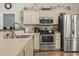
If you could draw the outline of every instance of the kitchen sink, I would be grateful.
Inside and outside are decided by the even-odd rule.
[[[16,38],[27,38],[31,36],[29,35],[16,35],[15,39]]]
[[[7,39],[8,38],[27,38],[31,36],[29,35],[17,35],[13,37],[3,37]]]

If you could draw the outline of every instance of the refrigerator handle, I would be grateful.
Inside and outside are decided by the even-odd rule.
[[[72,34],[74,38],[75,28],[74,19],[74,15],[72,18]]]

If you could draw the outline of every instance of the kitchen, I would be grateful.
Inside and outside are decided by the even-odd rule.
[[[73,46],[73,43],[71,42],[70,43],[67,42],[67,44],[70,44],[70,45],[67,46],[65,44],[66,44],[64,40],[66,38],[64,37],[64,39],[63,39],[63,33],[64,35],[69,34],[67,33],[65,34],[65,31],[67,32],[69,32],[70,28],[72,31],[73,32],[73,26],[76,27],[76,26],[78,27],[77,25],[74,26],[72,22],[74,21],[72,19],[78,19],[79,9],[78,9],[79,4],[75,4],[74,2],[73,4],[64,4],[64,3],[60,3],[59,5],[58,3],[45,3],[44,5],[43,3],[0,3],[0,7],[2,8],[0,10],[1,15],[0,18],[2,18],[0,19],[0,41],[1,43],[0,43],[0,48],[1,50],[0,50],[0,55],[11,55],[11,56],[14,56],[17,55],[17,56],[33,56],[34,55],[34,56],[44,56],[47,55],[47,56],[64,56],[65,55],[65,56],[69,56],[70,55],[71,56],[72,55],[73,56],[73,55],[79,55],[79,53],[74,51],[79,51],[79,50],[74,49],[76,48],[79,46],[75,47],[76,45],[74,47],[71,47],[71,44],[72,44],[72,46]],[[65,28],[66,26],[68,26],[69,22],[67,21],[67,18],[69,20],[69,16],[72,21],[70,21],[71,22],[71,25],[69,25],[70,27]],[[74,33],[72,33],[72,37],[74,37],[74,35],[76,35],[76,33],[74,34]],[[63,23],[63,17],[65,21],[64,21],[64,23]],[[64,26],[63,24],[66,23]],[[12,52],[9,52],[9,51],[12,51]],[[68,52],[65,52],[65,51],[68,51]],[[75,53],[72,53],[72,52],[75,52]],[[74,16],[72,16],[73,14]],[[64,30],[63,28],[65,28]],[[67,29],[66,31],[65,29]],[[67,50],[66,48],[68,48]],[[77,18],[74,17],[77,17]],[[76,31],[76,29],[75,30]],[[78,30],[77,31],[78,32]],[[78,35],[78,33],[77,34]],[[65,22],[66,21],[66,22]],[[67,22],[67,23],[66,22]],[[67,24],[68,23],[68,24]],[[75,24],[75,23],[74,23]],[[77,24],[78,24],[78,23]],[[70,27],[71,27],[71,28]],[[72,29],[71,28],[72,28]],[[69,29],[69,30],[68,29]],[[70,34],[70,33],[69,33]],[[76,36],[75,36],[76,37]],[[71,47],[71,48],[70,47]],[[75,48],[74,48],[75,47]],[[8,52],[9,52],[9,53]]]

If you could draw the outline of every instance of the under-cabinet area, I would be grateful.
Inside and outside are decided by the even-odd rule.
[[[3,6],[4,4],[5,6],[5,3],[1,3],[3,4],[0,4],[1,9],[0,10],[1,17],[0,18],[0,56],[70,56],[77,55],[75,56],[79,55],[79,24],[79,4],[69,3],[66,4],[62,3],[58,3],[60,4],[56,3],[55,4],[53,3],[35,3],[37,4],[30,3],[26,4],[28,3],[8,3],[13,6],[9,9],[7,9],[4,5],[4,9]]]

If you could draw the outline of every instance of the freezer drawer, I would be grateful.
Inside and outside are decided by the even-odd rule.
[[[76,44],[77,45],[76,49],[77,47],[77,51],[79,51],[79,39]]]
[[[70,40],[69,42],[68,40],[64,42],[64,51],[70,51],[71,50],[70,47]]]
[[[79,51],[79,41],[73,40],[66,40],[64,44],[64,51]]]

